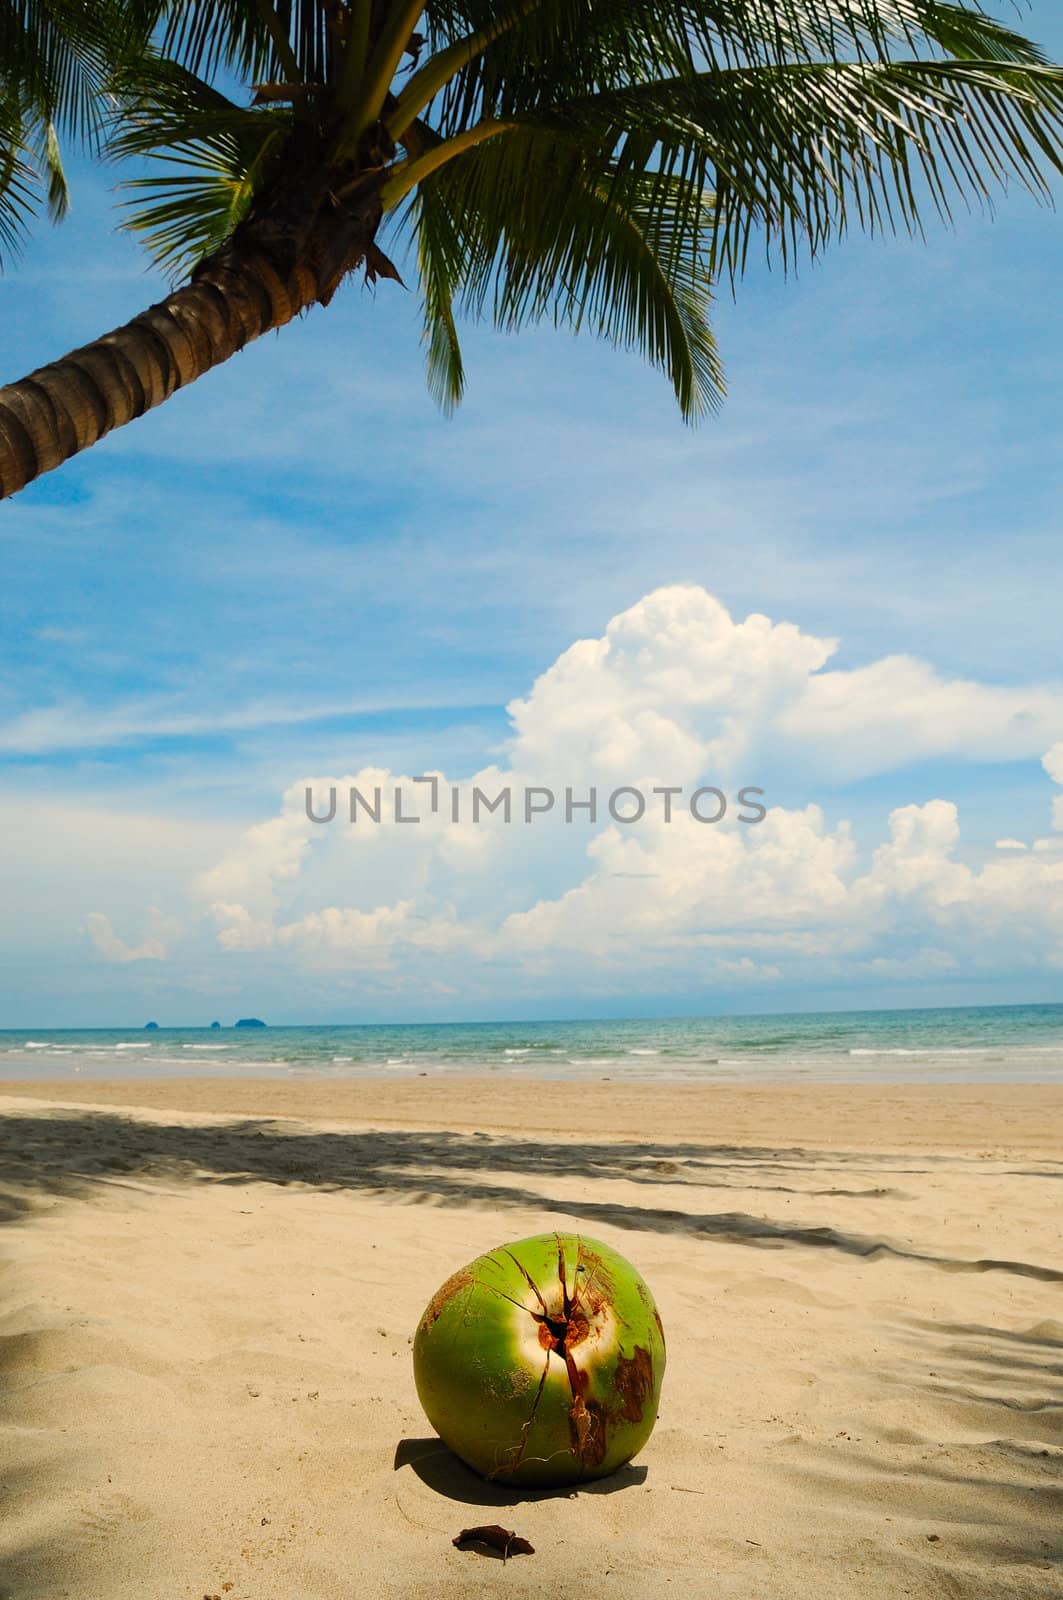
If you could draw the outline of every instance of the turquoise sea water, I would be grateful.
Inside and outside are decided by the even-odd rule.
[[[109,1078],[192,1075],[270,1077],[496,1073],[544,1078],[852,1081],[1063,1082],[1063,1004],[1050,1005],[609,1021],[375,1025],[252,1029],[66,1030],[0,1031],[0,1078]]]

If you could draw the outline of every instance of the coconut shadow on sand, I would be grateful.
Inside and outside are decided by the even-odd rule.
[[[410,1469],[431,1491],[461,1504],[502,1509],[530,1502],[574,1498],[581,1495],[609,1495],[644,1486],[649,1468],[637,1462],[628,1463],[607,1477],[565,1487],[540,1489],[509,1487],[484,1479],[470,1469],[436,1436],[401,1439],[395,1452],[394,1467],[395,1472]]]

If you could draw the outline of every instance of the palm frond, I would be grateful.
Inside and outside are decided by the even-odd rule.
[[[304,82],[324,84],[330,73],[336,45],[335,24],[331,20],[340,7],[326,5],[320,0],[165,0],[160,45],[162,53],[185,64],[192,71],[207,78],[226,68],[249,82],[272,77],[288,78],[287,64],[274,43],[277,33],[287,40]]]
[[[709,287],[698,249],[710,233],[708,200],[678,176],[624,173],[608,160],[592,162],[576,140],[548,129],[520,125],[445,166],[419,187],[412,209],[424,290],[430,378],[434,391],[452,404],[460,393],[462,373],[451,309],[455,302],[473,316],[487,315],[509,332],[539,320],[590,331],[618,345],[637,350],[669,375],[684,415],[695,417],[722,394],[722,374],[708,321]]]
[[[151,0],[96,0],[89,6],[82,0],[0,0],[0,82],[16,88],[24,108],[55,124],[57,131],[94,144],[101,134],[108,81],[116,60],[144,45],[160,7]]]
[[[43,201],[53,220],[60,220],[69,206],[69,193],[61,154],[61,138],[77,140],[99,154],[109,80],[116,63],[143,47],[159,9],[154,0],[95,0],[90,6],[82,0],[0,0],[0,241],[8,255],[18,247]]]
[[[683,416],[689,421],[720,405],[726,390],[717,346],[710,324],[711,295],[704,263],[698,263],[699,240],[711,235],[708,197],[691,194],[685,181],[673,178],[666,184],[650,177],[643,186],[643,197],[629,193],[618,206],[613,181],[585,182],[578,195],[582,212],[570,242],[568,266],[554,320],[568,323],[577,331],[584,325],[614,345],[637,351],[669,377]],[[706,215],[703,223],[691,231],[684,218],[697,206]]]
[[[150,158],[158,167],[148,175],[126,180],[122,187],[136,196],[124,203],[129,211],[123,226],[142,235],[155,262],[176,278],[192,270],[201,258],[219,248],[246,215],[260,186],[266,181],[271,161],[290,131],[293,117],[287,107],[241,108],[196,74],[159,56],[142,59],[120,85],[121,99],[110,148],[116,157]]]
[[[411,209],[411,221],[416,236],[418,264],[424,314],[427,379],[430,392],[443,411],[449,414],[462,400],[465,384],[464,364],[454,314],[454,298],[461,290],[466,254],[461,236],[450,214],[444,193],[429,183],[418,188]]]
[[[617,148],[620,165],[676,173],[716,192],[711,271],[739,275],[745,264],[751,235],[759,230],[787,264],[803,249],[813,254],[856,219],[863,228],[919,231],[928,206],[947,219],[956,203],[989,201],[993,188],[1014,182],[1047,198],[1052,174],[1063,171],[1063,69],[971,62],[914,60],[889,64],[809,63],[777,67],[725,69],[576,98],[545,119],[600,149]]]
[[[61,221],[68,211],[70,199],[68,183],[64,169],[57,130],[54,123],[49,120],[44,125],[41,135],[40,164],[47,178],[47,201],[49,215],[53,221]]]
[[[430,120],[446,138],[481,114],[501,117],[537,112],[574,94],[617,89],[634,83],[736,67],[768,67],[805,62],[889,62],[897,55],[1044,66],[1044,54],[1020,34],[994,20],[977,5],[941,3],[937,0],[429,0],[425,14],[433,54],[463,37],[491,34],[490,42],[467,61],[433,103]]]
[[[0,96],[0,264],[20,249],[30,222],[37,209],[39,198],[36,173],[29,161],[23,141],[25,136],[25,120],[22,107],[11,97]]]

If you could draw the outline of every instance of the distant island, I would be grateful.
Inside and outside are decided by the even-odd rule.
[[[145,1026],[145,1031],[158,1031],[159,1027],[158,1023],[154,1021],[149,1021]]]
[[[213,1021],[210,1025],[210,1030],[216,1030],[220,1029],[221,1025],[219,1021]]]
[[[235,1024],[235,1028],[263,1028],[267,1026],[262,1020],[255,1018],[245,1018],[238,1020]]]

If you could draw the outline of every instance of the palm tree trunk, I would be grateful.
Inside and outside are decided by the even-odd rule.
[[[7,497],[112,431],[146,412],[272,328],[279,328],[316,301],[327,301],[338,278],[334,269],[324,283],[313,251],[282,274],[265,254],[244,244],[237,252],[230,247],[202,266],[193,281],[108,334],[0,390],[0,498]],[[372,232],[353,249],[348,235],[343,270],[349,270],[371,245]]]

